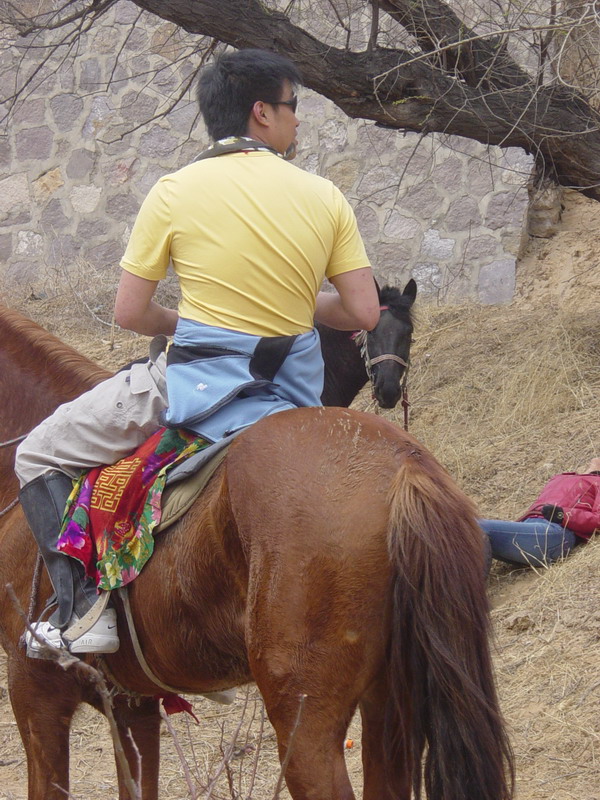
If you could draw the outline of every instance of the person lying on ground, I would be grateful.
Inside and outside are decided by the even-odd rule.
[[[480,519],[479,524],[489,538],[493,557],[502,561],[531,566],[545,566],[568,555],[575,546],[588,540],[600,527],[600,458],[593,458],[585,470],[581,473],[567,472],[553,476],[527,511],[517,522],[493,519]]]

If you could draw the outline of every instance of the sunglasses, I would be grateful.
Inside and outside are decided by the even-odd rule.
[[[267,101],[269,104],[274,106],[279,105],[285,105],[289,106],[294,114],[296,113],[298,102],[298,98],[295,94],[290,100],[273,102]]]

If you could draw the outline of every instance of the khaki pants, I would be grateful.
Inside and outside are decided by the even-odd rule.
[[[160,427],[159,414],[168,406],[165,376],[166,356],[163,351],[152,361],[133,365],[128,369],[117,373],[74,400],[62,405],[48,418],[35,428],[19,446],[16,453],[15,471],[21,486],[48,472],[61,471],[76,480],[81,472],[102,465],[113,464],[133,451]]]

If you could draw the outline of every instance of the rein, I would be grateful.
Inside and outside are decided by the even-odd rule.
[[[4,442],[0,442],[0,449],[6,447],[17,444],[21,442],[26,438],[27,434],[25,434]],[[1,517],[8,513],[11,509],[15,507],[19,501],[18,497],[17,497],[7,505],[4,509],[0,510],[0,517]]]
[[[24,434],[15,438],[4,442],[0,442],[0,448],[8,447],[9,446],[20,443],[21,442],[26,438],[28,434]]]
[[[19,497],[15,497],[4,509],[0,510],[0,517],[1,517],[8,513],[11,509],[15,507],[19,501]]]
[[[32,581],[32,586],[30,596],[29,606],[27,616],[27,620],[30,624],[33,619],[33,615],[37,598],[41,576],[42,564],[42,558],[38,549]],[[0,443],[0,449],[18,444],[24,440],[28,434],[24,434],[9,440]],[[19,498],[17,495],[4,509],[0,510],[0,518],[7,514],[11,510],[19,503]],[[23,645],[25,641],[23,633],[22,639]]]
[[[368,378],[373,386],[374,378],[372,367],[377,364],[386,361],[393,361],[404,367],[405,369],[400,386],[401,390],[401,404],[403,408],[403,427],[408,432],[409,414],[409,406],[407,382],[409,363],[397,355],[392,353],[385,353],[373,358],[370,357],[368,351],[368,331],[362,330],[352,335],[355,344],[359,347],[361,356],[363,359]],[[389,306],[380,306],[380,311],[389,310]]]

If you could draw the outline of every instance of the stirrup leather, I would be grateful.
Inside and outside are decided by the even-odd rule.
[[[68,645],[85,634],[95,625],[106,608],[110,597],[111,591],[102,591],[95,603],[91,607],[81,618],[62,633],[62,637]]]

